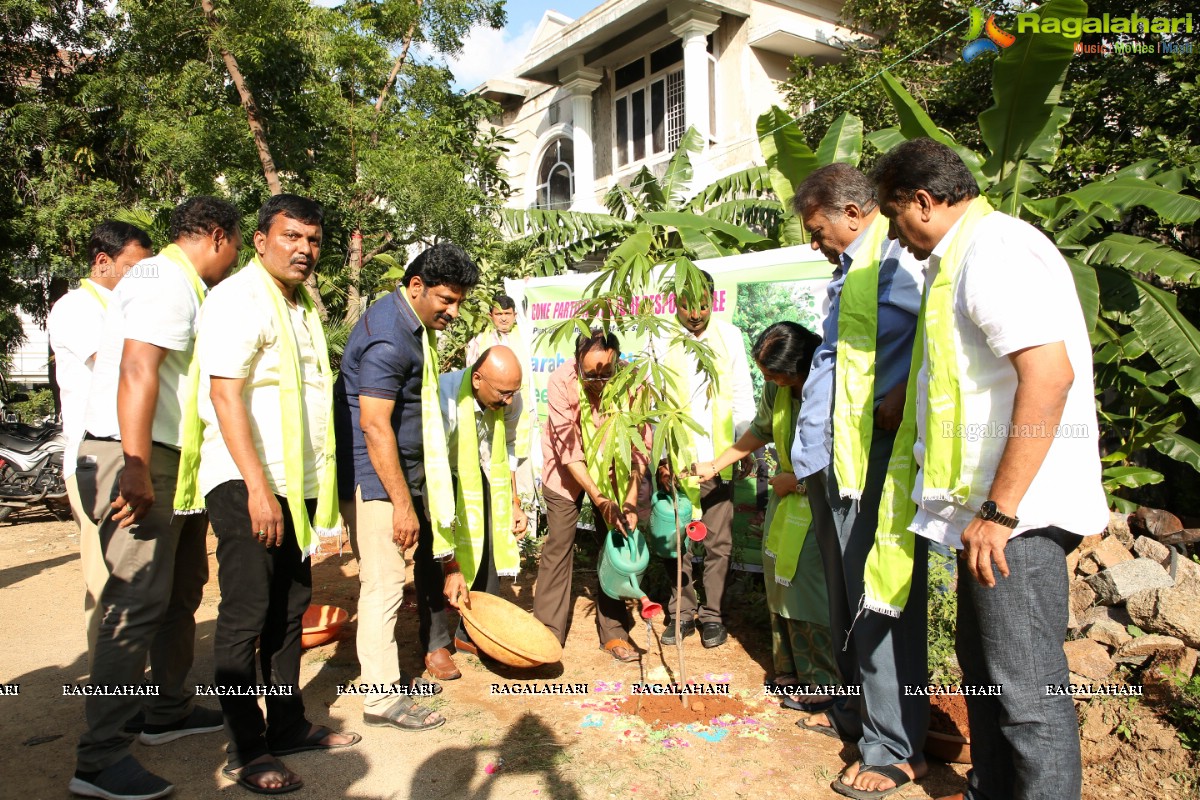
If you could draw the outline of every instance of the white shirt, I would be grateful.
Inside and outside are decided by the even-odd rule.
[[[963,434],[980,442],[978,463],[973,465],[980,495],[969,498],[969,506],[921,500],[924,473],[919,471],[913,498],[920,507],[910,529],[926,538],[961,549],[961,536],[988,493],[1007,440],[1018,375],[1008,356],[1021,349],[1063,341],[1074,373],[1059,428],[1045,459],[1017,509],[1000,509],[1020,519],[1013,536],[1031,529],[1054,526],[1082,535],[1100,533],[1110,519],[1101,479],[1091,351],[1086,326],[1070,270],[1055,246],[1035,227],[998,211],[981,219],[954,284],[954,332],[960,360]],[[923,465],[928,387],[927,356],[918,375],[916,459]],[[959,223],[955,224],[931,253],[925,287],[931,286]],[[968,459],[975,448],[964,450]]]
[[[140,262],[120,281],[110,298],[94,366],[84,429],[94,436],[120,438],[117,414],[117,391],[121,358],[126,338],[165,348],[167,355],[158,368],[159,388],[152,430],[152,441],[179,449],[183,438],[182,412],[189,389],[188,374],[201,302],[188,275],[174,262],[160,254]]]
[[[64,478],[68,478],[75,473],[79,446],[85,430],[85,419],[94,363],[99,341],[96,333],[102,329],[105,317],[105,306],[87,289],[81,287],[68,292],[54,304],[47,321],[50,345],[54,353],[56,381],[59,387],[63,428],[66,439],[63,463]],[[92,286],[105,302],[111,301],[112,290],[93,282]]]
[[[458,430],[459,424],[458,395],[464,380],[469,380],[469,368],[445,373],[439,376],[439,401],[448,442],[450,467],[453,473],[458,474]],[[486,479],[491,461],[492,439],[494,435],[493,414],[485,411],[473,397],[471,405],[474,411],[482,476]],[[515,450],[517,427],[523,407],[521,394],[518,392],[504,410],[506,444],[510,470],[517,470]]]
[[[737,441],[749,428],[754,419],[757,409],[748,361],[744,346],[732,346],[728,363],[719,361],[715,365],[719,382],[732,381],[732,397],[733,441]],[[709,380],[706,374],[701,373],[696,359],[685,352],[685,359],[692,369],[690,408],[690,416],[704,431],[711,431],[713,424],[713,413],[708,392]],[[711,335],[718,327],[722,329],[722,338],[728,342],[743,343],[742,331],[731,323],[711,317],[708,326],[696,339],[712,344]],[[689,431],[693,442],[696,462],[711,461],[714,457],[712,438]],[[663,338],[655,342],[655,350],[664,361],[670,339]]]
[[[275,495],[286,495],[283,423],[281,419],[280,382],[281,347],[272,296],[258,273],[258,266],[248,265],[213,289],[203,306],[198,337],[201,378],[198,409],[205,426],[199,472],[199,486],[204,495],[227,481],[244,480],[225,444],[210,396],[210,376],[245,379],[242,397],[249,419],[252,439],[268,483]],[[284,301],[299,357],[302,388],[305,498],[316,498],[324,468],[324,450],[329,414],[321,368],[301,307]]]

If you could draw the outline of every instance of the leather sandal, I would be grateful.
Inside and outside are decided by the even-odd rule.
[[[435,713],[432,709],[417,704],[416,699],[410,696],[400,698],[383,713],[378,715],[364,712],[363,717],[364,724],[376,727],[392,727],[404,731],[417,732],[435,729],[443,725],[447,720],[439,714],[437,719],[429,721],[429,717]]]
[[[617,662],[627,663],[636,661],[640,659],[640,654],[628,641],[620,639],[613,639],[602,645],[601,649],[609,653]]]
[[[425,655],[424,663],[429,674],[437,680],[447,681],[461,678],[461,673],[456,666],[447,648],[439,648]]]

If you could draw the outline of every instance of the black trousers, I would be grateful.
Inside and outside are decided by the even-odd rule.
[[[433,530],[423,495],[413,495],[412,499],[419,523],[418,543],[414,555],[413,576],[418,607],[419,639],[428,654],[442,648],[448,648],[452,642],[446,615],[447,602],[444,593],[444,573],[442,565],[433,558]]]
[[[309,730],[299,683],[302,618],[312,598],[311,559],[302,557],[285,497],[278,497],[284,516],[284,538],[281,545],[267,549],[257,538],[250,521],[247,487],[243,481],[228,481],[206,494],[206,505],[217,542],[218,579],[221,593],[214,643],[216,687],[252,687],[258,684],[255,666],[255,644],[258,639],[258,657],[263,685],[290,688],[291,696],[266,696],[266,721],[254,695],[219,697],[229,741],[229,761],[237,767],[275,750],[304,740]],[[306,501],[310,516],[315,512],[316,500]]]

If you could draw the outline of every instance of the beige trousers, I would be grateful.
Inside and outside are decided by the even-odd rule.
[[[87,639],[89,656],[94,653],[101,615],[97,612],[99,598],[110,574],[104,559],[104,553],[100,541],[98,528],[88,512],[82,507],[76,475],[72,474],[65,482],[72,513],[78,527],[80,540],[81,570],[85,586],[84,605],[84,620]]]
[[[348,529],[352,549],[359,566],[360,590],[359,596],[356,645],[363,683],[399,686],[401,680],[396,633],[396,626],[403,593],[406,574],[404,553],[392,540],[392,504],[387,500],[363,501],[360,489],[356,489],[355,501],[341,501],[340,510]],[[396,696],[382,693],[369,693],[363,696],[364,713],[381,714],[396,701]]]

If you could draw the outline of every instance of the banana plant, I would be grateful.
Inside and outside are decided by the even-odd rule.
[[[1152,213],[1168,231],[1200,220],[1200,199],[1183,193],[1186,170],[1161,170],[1150,160],[1118,168],[1075,190],[1056,196],[1038,196],[1038,187],[1059,153],[1062,129],[1072,110],[1058,105],[1076,39],[1058,34],[1024,34],[998,58],[993,69],[993,105],[978,116],[985,153],[976,153],[954,142],[893,77],[886,73],[880,79],[901,120],[900,127],[873,132],[866,137],[881,152],[910,137],[929,136],[955,148],[995,207],[1036,224],[1056,243],[1072,271],[1093,344],[1099,414],[1106,452],[1104,478],[1111,504],[1128,511],[1134,504],[1114,493],[1162,481],[1163,475],[1140,464],[1149,447],[1200,471],[1200,444],[1179,434],[1186,406],[1200,406],[1200,332],[1177,307],[1176,296],[1163,287],[1167,283],[1194,287],[1200,280],[1200,262],[1160,241],[1131,233],[1130,217],[1135,211]],[[1050,0],[1037,10],[1042,19],[1087,16],[1087,5],[1080,0]]]

